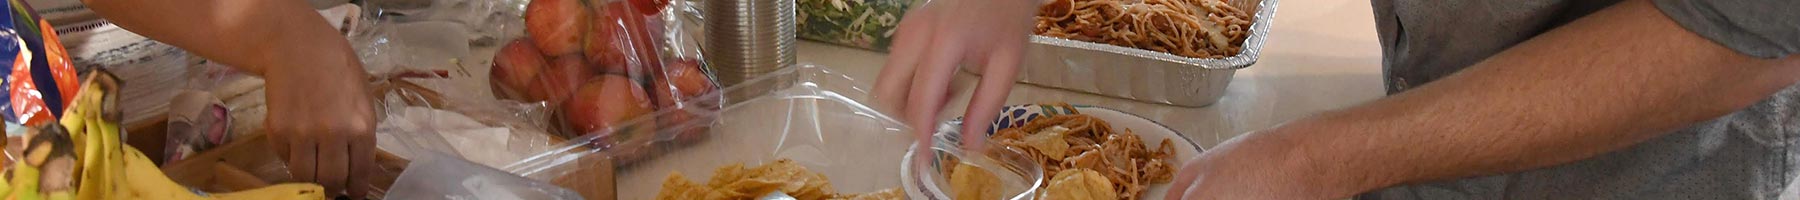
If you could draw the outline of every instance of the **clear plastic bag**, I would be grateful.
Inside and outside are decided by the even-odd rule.
[[[659,127],[700,119],[695,115],[671,115],[639,123],[626,123],[656,111],[682,109],[717,110],[720,106],[718,97],[703,97],[719,89],[714,77],[705,66],[686,23],[685,12],[674,12],[674,8],[687,6],[679,1],[671,6],[636,5],[637,1],[611,0],[539,0],[528,3],[521,15],[525,34],[501,40],[505,44],[494,54],[489,83],[495,94],[502,98],[544,103],[553,108],[553,123],[560,134],[571,137],[595,134],[624,134],[619,138],[641,138]],[[683,140],[697,140],[703,132],[683,135]]]
[[[532,153],[546,151],[554,144],[563,142],[564,138],[550,133],[549,112],[544,103],[497,100],[486,90],[469,90],[487,85],[481,67],[489,52],[498,45],[493,41],[518,35],[522,21],[516,18],[525,1],[501,0],[461,0],[427,1],[383,0],[365,2],[367,13],[351,39],[366,66],[375,77],[372,89],[382,101],[380,105],[385,117],[378,126],[377,140],[381,148],[402,157],[410,157],[430,152],[446,154],[493,166],[514,162]]]

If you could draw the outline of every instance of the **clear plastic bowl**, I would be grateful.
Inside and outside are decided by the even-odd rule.
[[[595,137],[601,135],[631,135],[627,134],[603,134],[573,139],[562,147],[508,166],[507,171],[537,180],[545,180],[581,193],[588,199],[653,199],[671,172],[680,172],[694,182],[705,183],[717,168],[737,163],[753,166],[784,158],[791,159],[813,171],[824,174],[838,193],[863,193],[902,187],[901,160],[915,141],[904,124],[867,106],[868,88],[853,79],[820,66],[803,64],[726,88],[722,92],[709,95],[754,96],[747,99],[726,99],[725,107],[719,111],[673,109],[661,111],[636,120],[650,120],[676,112],[687,112],[699,119],[671,126],[657,127],[653,137],[634,136],[630,139]],[[700,132],[703,139],[690,141],[677,138]]]
[[[955,191],[949,183],[949,174],[946,174],[947,168],[954,168],[957,161],[970,163],[987,170],[999,179],[1002,186],[1002,198],[1010,200],[1028,200],[1035,199],[1039,187],[1045,184],[1044,170],[1040,164],[1028,158],[1022,150],[1010,148],[991,143],[987,144],[988,150],[972,155],[960,147],[961,142],[959,130],[962,121],[958,120],[942,124],[938,128],[930,148],[915,145],[913,149],[909,150],[902,161],[903,179],[907,181],[903,185],[910,199],[919,200],[951,200]],[[921,151],[927,149],[931,151]]]

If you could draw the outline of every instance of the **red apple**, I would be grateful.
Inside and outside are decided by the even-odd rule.
[[[651,28],[647,24],[650,20],[641,15],[636,15],[630,14],[631,10],[621,2],[615,2],[606,6],[607,12],[617,16],[623,25],[625,31],[629,37],[626,38],[633,56],[639,61],[635,63],[643,66],[629,66],[636,69],[628,68],[627,71],[638,70],[656,71],[661,69],[660,55],[658,54],[657,39],[658,35],[652,35]]]
[[[673,105],[679,101],[695,98],[708,92],[716,90],[711,81],[700,68],[697,60],[684,59],[669,63],[663,70],[661,75],[655,77],[653,81],[653,92],[657,94],[659,106],[667,107]]]
[[[658,121],[659,127],[668,128],[682,128],[677,136],[677,141],[686,142],[697,141],[703,137],[707,127],[701,126],[690,126],[684,127],[678,126],[698,119],[701,113],[717,111],[720,106],[717,99],[698,99],[701,95],[718,90],[700,68],[698,60],[684,59],[667,64],[661,75],[655,77],[651,90],[657,96],[658,109],[675,110],[659,116]]]
[[[655,71],[660,68],[657,56],[657,49],[654,38],[659,36],[651,35],[647,20],[644,16],[636,14],[625,1],[615,1],[602,4],[597,1],[593,1],[594,15],[593,23],[590,27],[589,37],[584,47],[590,62],[600,65],[605,73],[624,74],[631,77],[642,77],[646,72]]]
[[[528,89],[529,95],[535,100],[548,102],[551,105],[558,105],[570,96],[581,84],[596,75],[582,60],[581,56],[574,55],[555,58],[551,63],[549,67],[540,74],[537,80],[532,87]]]
[[[544,54],[551,56],[560,56],[577,53],[581,50],[581,40],[589,24],[590,16],[590,10],[578,0],[533,0],[527,6],[525,15],[526,31]]]
[[[663,8],[669,4],[669,0],[630,0],[630,2],[637,10],[639,12],[644,15],[653,15],[659,13]]]
[[[584,52],[589,62],[595,64],[603,73],[626,74],[628,63],[627,59],[629,44],[622,43],[624,37],[627,37],[621,20],[614,14],[602,11],[597,11],[585,39]]]
[[[629,134],[623,138],[647,137],[649,132],[653,130],[653,124],[622,124],[628,121],[653,112],[653,106],[649,96],[638,83],[624,76],[614,75],[601,75],[598,79],[589,81],[582,85],[572,98],[563,105],[563,116],[572,130],[582,134],[612,133]]]
[[[504,87],[506,91],[495,91],[503,93],[522,92],[534,82],[539,73],[546,68],[547,63],[537,47],[526,39],[520,39],[509,43],[496,53],[490,73],[490,81]]]

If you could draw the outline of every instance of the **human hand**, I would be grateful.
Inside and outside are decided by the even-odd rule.
[[[375,141],[373,132],[375,121],[372,99],[367,89],[366,74],[351,56],[346,65],[313,65],[316,67],[268,67],[265,72],[268,115],[264,124],[273,149],[285,159],[294,179],[298,181],[319,183],[332,195],[344,194],[355,199],[363,198],[368,191],[368,179],[376,166],[374,162]]]
[[[983,75],[965,113],[966,123],[961,131],[969,148],[978,149],[984,137],[980,137],[998,114],[1014,81],[1026,40],[1031,33],[1033,19],[1039,4],[1036,0],[935,0],[908,12],[899,24],[888,59],[877,81],[876,94],[878,100],[887,105],[889,110],[902,112],[903,120],[913,127],[918,138],[928,138],[936,126],[937,118],[948,99],[949,85],[959,64],[980,64]]]

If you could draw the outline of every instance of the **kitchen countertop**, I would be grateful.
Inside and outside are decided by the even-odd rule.
[[[1225,95],[1218,103],[1203,107],[1180,107],[1107,97],[1081,92],[1019,84],[1009,93],[1008,104],[1060,101],[1111,108],[1142,116],[1169,126],[1204,147],[1210,147],[1239,134],[1269,127],[1279,123],[1332,109],[1342,108],[1381,97],[1384,93],[1380,69],[1380,51],[1370,5],[1363,1],[1288,2],[1279,5],[1270,35],[1257,64],[1237,72]],[[872,84],[886,59],[883,53],[814,42],[800,42],[797,49],[799,62],[825,66],[844,73],[866,84]],[[952,101],[947,105],[945,117],[960,116],[973,92],[974,83],[981,77],[958,70],[958,74],[952,85]]]

